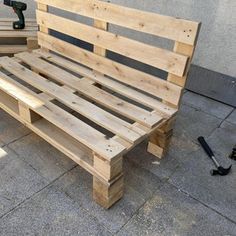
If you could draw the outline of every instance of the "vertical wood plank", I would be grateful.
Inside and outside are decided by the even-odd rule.
[[[19,112],[20,117],[26,121],[30,123],[32,123],[42,118],[41,116],[40,116],[36,113],[31,110],[30,110],[28,106],[21,102],[18,102]]]
[[[48,5],[39,3],[37,3],[37,6],[38,10],[45,11],[43,12],[48,12]],[[39,30],[44,33],[49,34],[49,29],[43,26],[40,26]],[[44,48],[41,46],[42,49],[47,52],[50,51],[48,49]]]
[[[100,156],[96,154],[94,154],[93,160],[93,164],[94,168],[100,175],[104,177],[104,181],[102,181],[95,176],[93,176],[93,199],[100,205],[105,208],[109,208],[120,199],[123,195],[124,182],[123,173],[123,157],[119,157],[114,163],[109,162]]]
[[[187,79],[191,64],[194,54],[201,26],[201,23],[199,23],[195,40],[195,44],[193,45],[191,45],[183,43],[176,41],[174,46],[174,50],[173,51],[179,54],[181,54],[189,57],[188,64],[187,64],[184,76],[180,77],[169,73],[168,76],[167,80],[170,82],[180,86],[184,88],[186,84]],[[176,107],[179,107],[180,101],[182,97],[182,93],[181,96],[179,97],[178,106]]]
[[[174,51],[175,52],[189,57],[189,59],[188,64],[186,68],[185,75],[182,77],[177,76],[169,73],[167,80],[182,87],[184,87],[186,83],[187,78],[190,67],[194,52],[195,47],[191,45],[186,44],[178,42],[175,42]]]
[[[38,48],[39,46],[38,47],[38,42],[36,37],[30,37],[28,38],[27,39],[27,47],[29,51],[30,49],[30,51]]]
[[[98,20],[94,20],[94,27],[107,31],[108,29],[108,24],[109,23],[105,22]],[[99,47],[95,45],[94,46],[94,53],[98,55],[103,56],[105,57],[106,55],[106,49]]]
[[[108,29],[108,23],[103,21],[97,20],[95,18],[94,23],[94,27],[107,31]],[[95,45],[94,46],[94,50],[93,48],[94,53],[101,56],[106,57],[106,54],[107,50],[101,47],[99,47]],[[98,87],[102,88],[101,84],[100,86],[99,84]],[[100,72],[96,71],[98,73],[102,75]]]

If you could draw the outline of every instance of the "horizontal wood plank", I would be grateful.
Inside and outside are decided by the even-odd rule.
[[[87,1],[81,0],[37,0],[37,2],[41,3],[78,14],[114,24],[128,28],[162,37],[192,45],[196,44],[196,37],[199,25],[199,23],[190,21],[148,12],[143,11],[129,8],[118,5],[97,0],[91,0]]]
[[[39,44],[46,48],[78,62],[104,74],[112,77],[121,82],[129,85],[144,91],[150,94],[176,105],[182,90],[180,86],[176,85],[164,80],[162,80],[156,77],[134,69],[124,65],[98,55],[78,47],[49,35],[39,32],[38,37]]]
[[[0,54],[12,54],[22,52],[27,50],[27,45],[0,45]]]
[[[37,30],[33,31],[16,31],[18,32],[11,30],[13,31],[1,31],[0,33],[0,37],[3,38],[20,38],[35,37],[37,36]]]
[[[185,69],[188,59],[188,57],[163,49],[152,46],[112,33],[83,24],[61,17],[48,13],[40,11],[36,11],[38,24],[46,28],[49,28],[82,40],[92,44],[109,50],[141,62],[152,66],[176,75],[180,76],[184,76]]]

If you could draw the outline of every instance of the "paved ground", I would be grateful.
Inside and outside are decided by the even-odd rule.
[[[55,149],[13,119],[1,110],[0,117],[0,235],[7,236],[18,235],[121,235],[181,235],[199,236],[236,235],[236,162],[230,161],[227,156],[236,142],[236,112],[233,108],[201,96],[188,92],[184,96],[184,100],[178,118],[170,150],[165,159],[159,161],[145,151],[145,143],[140,145],[125,157],[125,197],[108,211],[103,210],[92,201],[91,194],[92,180],[91,176]],[[212,177],[208,174],[212,164],[201,149],[195,139],[200,135],[205,136],[214,149],[219,159],[224,165],[233,164],[233,171],[230,175],[223,177]]]

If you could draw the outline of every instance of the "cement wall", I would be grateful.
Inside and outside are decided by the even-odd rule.
[[[203,23],[198,46],[194,60],[194,64],[218,72],[235,77],[236,77],[236,46],[235,42],[236,34],[236,0],[166,0],[111,0],[111,2],[120,4],[126,6],[133,7],[167,15],[200,21]],[[23,0],[24,2],[28,3],[29,9],[26,14],[29,17],[34,17],[34,8],[35,4],[33,0]],[[9,17],[13,16],[12,11],[8,8],[1,5],[0,10],[0,17]],[[163,45],[162,41],[158,42],[156,37],[148,37],[147,39],[141,38],[140,39],[155,45],[161,44]],[[121,34],[127,34],[132,37],[136,37],[135,33],[125,32],[125,31]],[[111,31],[120,31],[114,27],[111,27]],[[170,44],[164,43],[164,46],[170,47]]]

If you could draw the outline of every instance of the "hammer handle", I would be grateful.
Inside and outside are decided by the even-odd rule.
[[[207,153],[208,156],[212,158],[213,156],[214,158],[214,154],[212,150],[207,143],[204,138],[205,137],[199,137],[198,140],[201,145],[206,153]]]

